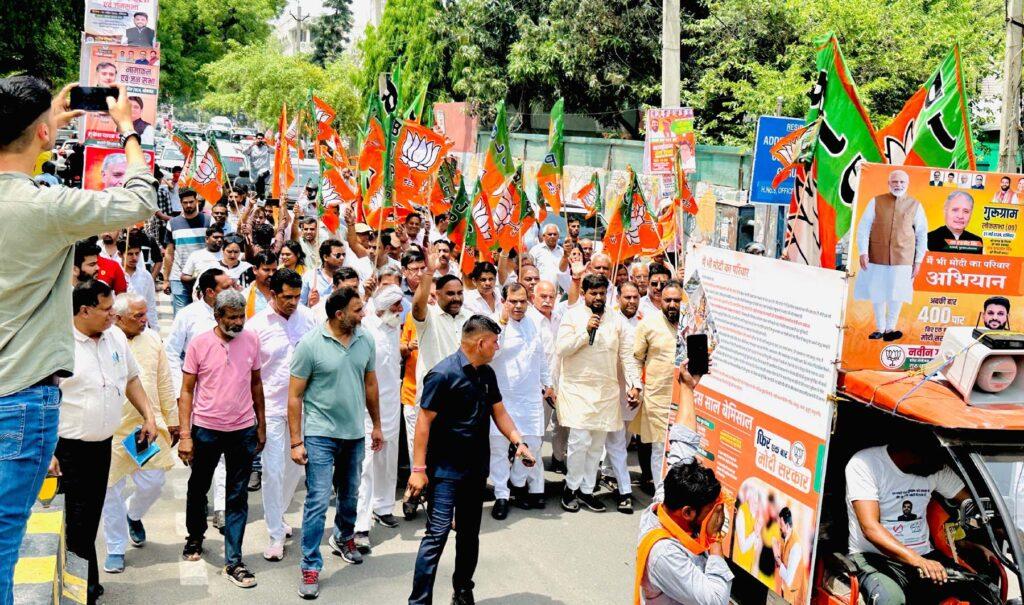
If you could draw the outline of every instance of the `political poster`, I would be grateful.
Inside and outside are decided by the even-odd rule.
[[[84,31],[87,42],[101,42],[122,44],[139,47],[156,47],[157,12],[158,0],[85,0],[85,8]]]
[[[645,119],[644,172],[648,174],[673,175],[675,150],[680,147],[684,172],[693,173],[696,169],[696,146],[693,126],[694,114],[692,108],[654,108],[646,110]]]
[[[842,365],[846,369],[908,370],[924,364],[936,356],[947,326],[981,327],[990,329],[1021,328],[1021,307],[1024,303],[1022,277],[1024,210],[1024,175],[874,164],[863,164],[856,199],[848,266],[853,275],[848,296]]]
[[[771,154],[772,147],[782,138],[804,125],[804,119],[772,116],[760,116],[757,123],[749,197],[750,202],[781,204],[789,204],[795,184],[795,179],[792,174],[777,187],[772,187],[772,182],[782,168],[782,164]]]
[[[83,165],[83,189],[100,191],[113,187],[119,187],[124,184],[127,165],[127,159],[123,149],[111,147],[95,146],[90,145],[84,148]],[[151,172],[155,164],[155,153],[145,149],[144,154],[148,166]]]
[[[160,49],[150,48],[140,48],[119,44],[85,43],[82,49],[80,72],[80,86],[108,87],[122,84],[126,85],[132,110],[133,125],[141,140],[143,147],[154,146],[160,71]],[[86,141],[113,144],[118,142],[117,127],[107,114],[102,112],[89,112],[81,122],[81,138]]]
[[[470,114],[467,102],[450,102],[448,103],[433,103],[432,108],[435,125],[453,144],[449,152],[458,153],[474,153],[476,147],[478,128],[478,118]]]
[[[725,488],[737,498],[724,550],[738,567],[748,572],[789,603],[802,605],[809,602],[819,514],[837,372],[835,363],[840,345],[845,279],[844,273],[706,246],[697,253],[694,273],[685,286],[690,298],[683,329],[712,332],[716,341],[710,373],[702,378],[693,400],[703,462],[713,469]]]

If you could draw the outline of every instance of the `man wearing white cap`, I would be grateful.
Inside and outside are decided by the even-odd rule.
[[[395,503],[395,488],[397,480],[398,443],[402,404],[400,399],[401,379],[400,375],[401,361],[399,342],[403,311],[403,293],[398,285],[385,285],[373,297],[373,311],[362,320],[362,325],[374,339],[376,353],[376,371],[378,384],[380,425],[384,441],[383,447],[377,452],[370,448],[373,425],[368,414],[365,419],[367,445],[363,462],[355,526],[355,543],[362,553],[371,551],[369,535],[371,520],[391,529],[400,525],[392,513]]]

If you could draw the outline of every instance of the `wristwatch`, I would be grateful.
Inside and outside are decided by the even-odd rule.
[[[141,138],[138,133],[133,130],[127,133],[120,133],[119,138],[120,144],[122,148],[126,146],[127,142],[133,137],[137,140],[141,147]]]

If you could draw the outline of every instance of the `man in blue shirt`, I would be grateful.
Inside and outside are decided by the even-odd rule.
[[[436,365],[424,376],[419,416],[416,424],[412,472],[408,485],[408,495],[417,497],[430,482],[434,486],[426,530],[417,557],[410,605],[431,603],[433,586],[438,564],[454,519],[459,531],[453,580],[453,605],[470,605],[474,604],[472,579],[478,559],[480,526],[485,485],[489,470],[489,429],[491,420],[515,448],[515,454],[527,468],[537,463],[502,402],[494,371],[488,364],[497,352],[500,329],[496,322],[483,315],[474,315],[464,323],[460,349]]]

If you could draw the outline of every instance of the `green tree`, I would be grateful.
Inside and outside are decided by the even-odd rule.
[[[0,38],[0,76],[21,71],[51,80],[55,85],[78,79],[80,32],[84,25],[84,11],[80,2],[68,2],[64,0],[42,0],[27,2],[20,0],[0,0],[3,34]]]
[[[284,56],[277,41],[266,41],[261,43],[243,46],[233,42],[229,51],[219,59],[204,66],[200,74],[209,84],[209,90],[198,103],[200,107],[212,112],[229,113],[241,112],[258,121],[264,127],[276,127],[282,104],[287,102],[289,121],[301,103],[305,103],[310,90],[321,97],[338,111],[336,126],[341,134],[353,134],[361,121],[361,102],[356,84],[359,72],[352,58],[346,55],[322,68],[303,56]]]
[[[162,98],[188,102],[197,99],[206,90],[207,82],[202,67],[221,58],[231,49],[266,39],[270,32],[270,20],[279,15],[286,4],[286,0],[247,0],[243,2],[212,2],[208,0],[161,0],[157,34],[162,49],[161,88]]]
[[[343,54],[349,42],[349,36],[353,23],[353,17],[349,0],[325,0],[324,5],[332,11],[316,19],[310,30],[315,37],[314,44],[313,61],[321,65],[337,59]]]

